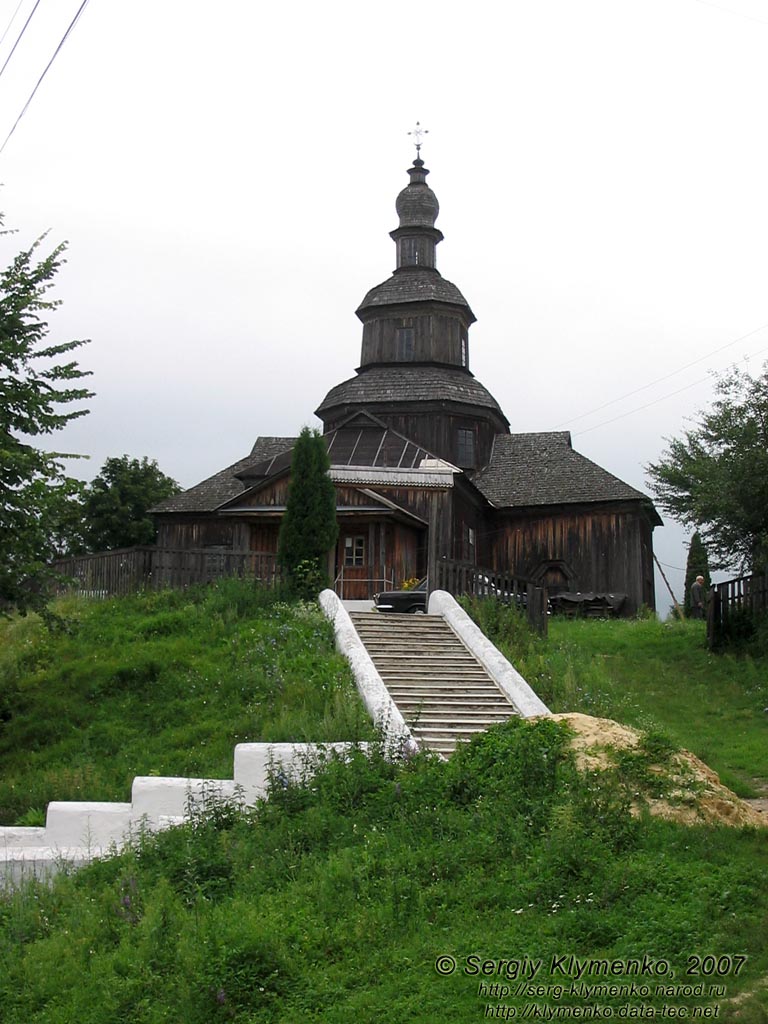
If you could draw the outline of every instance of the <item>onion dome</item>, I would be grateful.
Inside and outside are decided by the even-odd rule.
[[[410,183],[399,194],[396,201],[396,211],[400,219],[399,228],[418,226],[423,227],[433,227],[439,213],[439,205],[436,195],[426,183],[426,177],[429,173],[421,159],[417,157],[412,167],[408,169]]]

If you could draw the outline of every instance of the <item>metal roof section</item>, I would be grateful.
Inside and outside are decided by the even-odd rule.
[[[446,462],[437,467],[415,468],[354,466],[344,467],[332,467],[330,473],[331,480],[337,484],[400,487],[413,487],[446,489],[454,486],[454,477],[462,472]]]

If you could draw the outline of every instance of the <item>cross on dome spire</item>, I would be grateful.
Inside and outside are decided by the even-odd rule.
[[[429,130],[421,128],[419,120],[418,122],[417,120],[415,129],[407,133],[414,137],[414,143],[416,148],[417,158],[418,160],[420,157],[420,150],[423,143],[422,138],[424,135],[429,133]]]

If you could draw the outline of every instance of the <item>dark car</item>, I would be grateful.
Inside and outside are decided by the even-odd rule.
[[[374,602],[377,610],[381,612],[422,613],[426,612],[427,590],[427,579],[423,578],[413,588],[406,590],[385,591],[374,595]]]

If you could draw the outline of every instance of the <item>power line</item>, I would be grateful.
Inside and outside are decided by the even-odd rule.
[[[77,12],[68,27],[55,50],[53,55],[43,71],[17,119],[0,148],[0,155],[3,152],[8,142],[12,136],[30,104],[43,80],[63,46],[70,33],[79,19],[89,0],[83,0]],[[35,8],[41,0],[37,0]]]
[[[24,0],[20,0],[4,31],[2,37],[0,37],[0,47],[5,39],[22,5],[23,1]]]
[[[709,380],[709,376],[697,380],[675,391],[662,396],[640,407],[633,409],[581,431],[574,432],[574,436],[579,436],[610,424],[638,412],[642,411],[679,394]],[[764,348],[752,354],[754,356],[759,355],[768,350],[768,348]]]
[[[763,25],[768,25],[768,21],[753,16],[748,14],[725,7],[719,4],[714,3],[709,0],[696,0],[694,1],[729,14],[733,16],[756,22]]]
[[[25,33],[29,24],[39,5],[40,0],[36,0],[35,4],[19,34],[13,46],[0,71],[0,77],[1,77],[12,57],[17,47]],[[10,28],[10,23],[8,27]],[[8,29],[6,29],[7,34]]]
[[[581,431],[574,432],[574,436],[580,436],[602,427],[608,425],[633,414],[644,410],[660,402],[677,395],[697,385],[707,381],[710,377],[705,377],[686,385],[679,389],[634,409],[628,411],[610,419]]]
[[[555,425],[554,430],[587,417],[667,380],[676,375],[706,360],[732,346],[768,328],[768,322],[760,327],[745,334],[665,375],[605,403],[600,406]]]

